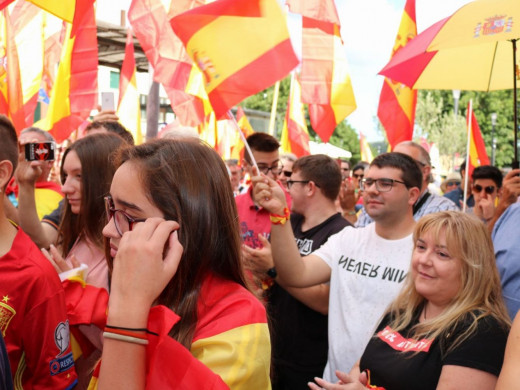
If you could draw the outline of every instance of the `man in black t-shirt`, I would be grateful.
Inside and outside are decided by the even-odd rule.
[[[327,361],[328,343],[328,326],[327,321],[329,290],[328,283],[307,288],[292,288],[284,289],[275,282],[268,292],[268,303],[267,308],[271,322],[272,362],[272,390],[286,390],[307,388],[307,383],[314,380],[314,376],[321,376]],[[334,160],[324,155],[314,155],[300,158],[294,164],[291,177],[288,181],[289,192],[292,200],[291,211],[291,223],[300,254],[304,256],[319,248],[331,236],[350,224],[336,210],[335,203],[341,184],[341,171]],[[267,273],[276,280],[276,270],[272,267]],[[257,270],[268,266],[256,264]]]

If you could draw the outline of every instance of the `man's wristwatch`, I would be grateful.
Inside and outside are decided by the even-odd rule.
[[[268,276],[274,279],[277,277],[277,272],[275,267],[270,268],[267,272],[266,272]]]

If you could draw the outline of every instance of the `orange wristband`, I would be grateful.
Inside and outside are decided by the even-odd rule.
[[[284,211],[284,215],[280,215],[271,213],[270,216],[270,220],[272,224],[279,225],[284,225],[290,218],[290,212],[289,210],[286,206],[283,211]]]

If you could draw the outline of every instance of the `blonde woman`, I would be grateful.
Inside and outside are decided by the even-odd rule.
[[[414,250],[412,256],[411,269],[402,292],[390,306],[359,362],[349,375],[337,371],[340,381],[335,385],[317,378],[316,382],[324,389],[362,389],[368,386],[386,390],[401,389],[427,389],[494,390],[501,367],[510,321],[502,298],[499,275],[496,268],[492,242],[484,225],[473,216],[452,211],[426,215],[418,223],[414,232]],[[310,389],[319,389],[315,384],[310,384]]]

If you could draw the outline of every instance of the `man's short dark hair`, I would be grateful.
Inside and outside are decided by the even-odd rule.
[[[266,152],[268,153],[272,152],[277,151],[280,146],[279,142],[272,136],[266,133],[259,132],[255,132],[246,138],[247,141],[252,151]],[[246,152],[244,155],[245,160],[250,164],[252,163],[249,154]]]
[[[4,161],[7,160],[11,162],[13,167],[13,174],[17,166],[18,160],[18,139],[15,128],[12,123],[8,117],[4,115],[0,115],[0,161]],[[1,189],[3,192],[4,188]]]
[[[366,162],[358,162],[354,167],[353,169],[352,167],[352,172],[354,172],[360,169],[362,169],[364,171],[370,164]]]
[[[493,166],[489,165],[480,166],[475,168],[472,175],[473,182],[478,179],[491,179],[496,185],[498,189],[502,187],[503,176],[499,169]]]
[[[378,156],[371,162],[370,166],[375,166],[378,168],[393,168],[401,170],[401,177],[407,188],[418,187],[420,190],[422,186],[423,176],[422,172],[417,162],[409,156],[398,152],[391,152],[389,153],[385,153]]]
[[[85,132],[90,132],[88,131],[97,129],[104,128],[109,132],[115,133],[122,137],[129,145],[134,145],[135,143],[133,136],[122,124],[116,121],[93,121],[85,128]]]
[[[51,133],[47,131],[41,129],[37,127],[29,127],[22,130],[20,134],[23,134],[31,132],[39,134],[45,137],[46,141],[51,142],[55,142],[55,140]]]
[[[346,163],[348,165],[348,169],[350,170],[351,164],[349,160],[345,158],[339,158],[339,161],[342,163]]]
[[[325,197],[333,201],[336,199],[339,193],[342,177],[340,169],[336,161],[326,155],[320,154],[315,155],[305,156],[296,160],[292,169],[292,173],[301,172],[302,179],[313,181],[319,188]]]

